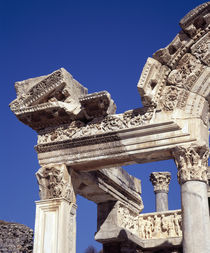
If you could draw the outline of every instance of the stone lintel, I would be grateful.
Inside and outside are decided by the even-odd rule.
[[[59,163],[63,162],[72,168],[79,171],[87,171],[100,169],[104,167],[111,167],[131,164],[134,163],[145,163],[147,162],[168,159],[172,158],[171,150],[178,145],[185,143],[191,143],[197,140],[185,131],[181,130],[179,125],[172,121],[171,121],[147,125],[133,128],[116,131],[103,135],[93,136],[66,141],[45,144],[37,146],[38,158],[41,166],[50,162]]]
[[[88,199],[98,204],[103,202],[114,201],[120,201],[136,211],[137,213],[142,211],[143,207],[143,203],[141,197],[141,181],[138,179],[128,174],[123,168],[119,167],[107,169],[102,169],[97,171],[87,172],[73,172],[74,177],[73,181],[75,191],[79,194]]]

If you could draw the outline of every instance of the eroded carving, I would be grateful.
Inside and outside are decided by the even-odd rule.
[[[119,204],[117,207],[118,225],[123,228],[129,230],[129,231],[143,239],[156,239],[174,237],[178,237],[182,236],[182,225],[181,210],[170,211],[164,212],[159,212],[139,215],[128,208],[125,205]]]
[[[171,174],[168,172],[155,172],[151,173],[150,177],[150,181],[151,181],[154,187],[154,191],[155,193],[160,192],[167,192],[168,194],[169,189],[169,185],[171,178]]]
[[[96,135],[102,134],[129,128],[132,127],[137,127],[143,125],[148,124],[152,117],[154,113],[154,108],[145,108],[141,109],[137,109],[125,112],[124,114],[108,115],[102,120],[96,119],[89,123],[85,125],[82,121],[73,121],[72,123],[63,125],[56,128],[49,128],[39,132],[38,139],[38,144],[48,143],[74,139]]]
[[[17,93],[17,98],[10,104],[10,108],[21,121],[36,130],[38,130],[52,126],[56,126],[60,124],[70,123],[76,120],[87,122],[97,117],[104,117],[109,114],[115,113],[116,109],[116,106],[111,98],[110,94],[106,91],[99,92],[91,94],[87,94],[87,89],[74,79],[65,69],[62,68],[46,76],[29,79],[21,82],[17,82],[15,85]]]
[[[209,32],[204,36],[191,47],[191,51],[193,55],[194,55],[200,60],[209,66],[210,64],[210,32]]]
[[[186,54],[185,54],[179,62],[179,63],[176,69],[171,71],[171,72],[168,77],[168,81],[170,84],[174,84],[178,87],[183,88],[188,90],[192,90],[191,89],[196,81],[201,75],[204,70],[205,67],[200,63],[200,61],[190,54],[188,53]]]
[[[178,180],[181,185],[187,181],[200,181],[207,182],[207,168],[209,153],[209,149],[208,147],[204,145],[205,146],[198,146],[182,147],[178,147],[174,149],[173,154],[178,170]]]
[[[182,231],[181,220],[182,222],[181,216],[181,212],[180,210],[172,211],[163,213],[163,212],[158,213],[146,214],[139,215],[139,234],[140,238],[147,239],[154,239],[163,238],[174,237],[178,237],[182,236]]]
[[[50,164],[44,166],[40,168],[36,174],[37,180],[39,185],[40,195],[41,200],[47,199],[60,198],[64,198],[71,202],[75,202],[75,196],[73,187],[71,183],[71,179],[67,168],[64,164]]]
[[[138,235],[138,230],[139,224],[138,220],[139,218],[137,213],[128,208],[124,205],[120,203],[117,207],[117,212],[118,224],[119,226],[124,228],[128,230],[137,235]]]

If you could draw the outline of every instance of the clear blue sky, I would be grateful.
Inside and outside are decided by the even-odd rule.
[[[88,88],[90,93],[97,91],[106,90],[110,92],[117,106],[117,113],[141,106],[141,101],[136,86],[141,72],[147,58],[160,48],[168,45],[180,29],[178,24],[180,19],[189,11],[204,1],[196,0],[161,1],[121,0],[35,0],[1,0],[0,5],[0,56],[1,90],[0,94],[1,112],[1,148],[0,219],[22,223],[34,228],[35,206],[34,201],[39,199],[38,188],[34,174],[39,168],[36,153],[33,148],[36,143],[36,134],[33,130],[19,122],[10,111],[8,105],[16,96],[13,82],[47,74],[61,67],[65,68],[82,84]],[[172,174],[172,181],[169,196],[169,205],[170,209],[180,208],[179,188],[176,178],[176,170],[173,160],[155,163],[129,166],[128,171],[142,180],[142,195],[145,207],[144,212],[154,211],[155,204],[152,184],[149,181],[149,176],[152,171],[169,170]],[[94,234],[96,230],[96,205],[78,196],[78,227],[77,252],[82,253],[90,245],[94,245],[98,250],[102,246],[94,241]]]

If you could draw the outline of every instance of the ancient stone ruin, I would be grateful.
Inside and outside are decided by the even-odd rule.
[[[33,230],[21,224],[11,222],[7,222],[0,220],[0,253],[32,253],[33,249]]]
[[[98,205],[96,241],[103,243],[103,253],[177,252],[192,253],[210,253],[209,213],[207,187],[207,174],[209,150],[209,135],[210,73],[210,1],[199,6],[190,12],[180,21],[181,31],[167,47],[159,50],[146,63],[137,86],[143,102],[143,108],[133,109],[120,114],[115,113],[116,107],[109,93],[105,91],[88,94],[87,89],[79,83],[63,68],[47,75],[15,83],[17,97],[9,106],[20,121],[29,126],[38,133],[38,142],[35,148],[41,168],[36,174],[40,190],[40,200],[36,202],[36,211],[34,253],[76,253],[76,197],[78,193]],[[168,187],[170,180],[170,173],[152,173],[150,178],[156,195],[156,213],[140,214],[144,207],[141,197],[141,181],[130,175],[119,166],[130,164],[151,162],[166,159],[175,159],[178,171],[178,179],[181,188],[182,210],[168,210]]]

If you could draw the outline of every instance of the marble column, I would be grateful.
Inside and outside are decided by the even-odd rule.
[[[156,212],[167,211],[168,209],[168,197],[169,185],[171,177],[171,176],[170,172],[152,172],[150,176],[150,180],[152,183],[154,187],[154,191],[156,196]]]
[[[209,148],[205,146],[190,146],[188,147],[179,147],[175,148],[173,153],[178,170],[178,178],[181,188],[182,212],[182,220],[183,242],[183,252],[186,253],[198,253],[196,252],[209,253],[210,251],[210,247],[209,214],[207,194],[207,167],[209,151]]]
[[[34,248],[33,253],[76,253],[76,203],[76,199],[73,187],[71,183],[71,177],[67,168],[64,164],[50,164],[40,168],[36,175],[39,185],[40,192],[40,196],[41,200],[36,202],[36,216],[35,225]]]

